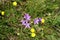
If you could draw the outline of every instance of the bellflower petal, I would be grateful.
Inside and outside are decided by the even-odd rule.
[[[30,25],[27,20],[21,20],[22,24],[23,25],[27,28],[30,28]]]
[[[22,24],[22,25],[26,25],[26,20],[21,20]]]
[[[38,24],[39,20],[40,19],[36,18],[35,17],[34,24]]]
[[[24,17],[26,20],[30,20],[31,15],[30,17],[29,14],[25,14]]]
[[[25,26],[27,27],[25,28],[30,28],[30,24],[28,23],[27,22]]]

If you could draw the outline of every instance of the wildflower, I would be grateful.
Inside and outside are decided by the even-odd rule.
[[[27,21],[25,20],[21,20],[22,24],[22,25],[26,25]]]
[[[36,18],[35,17],[34,24],[38,24],[39,20],[40,19]]]
[[[25,20],[20,21],[22,22],[22,26],[23,24],[26,28],[30,28],[30,24],[29,21],[31,16],[28,15],[30,14],[25,14],[24,16]]]
[[[27,20],[22,20],[21,23],[22,21],[22,26],[23,24],[26,28],[30,28],[30,25]]]
[[[17,2],[13,2],[13,6],[17,6]]]
[[[37,35],[35,33],[31,33],[31,37],[35,37]]]
[[[42,17],[41,22],[42,23],[46,22],[45,21]]]
[[[32,27],[30,31],[33,33],[35,32],[35,29],[33,28]]]
[[[29,14],[25,14],[24,17],[26,20],[30,20],[31,15],[30,17]]]
[[[4,15],[5,12],[3,11],[2,10],[1,15]]]
[[[30,28],[30,24],[28,23],[27,22],[25,26],[27,27],[25,28]]]

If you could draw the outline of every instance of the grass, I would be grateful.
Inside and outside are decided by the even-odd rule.
[[[0,0],[0,40],[60,40],[60,1],[58,0]],[[35,37],[31,37],[31,33],[29,28],[25,28],[21,23],[20,21],[23,19],[23,15],[26,13],[28,13],[31,17],[31,21],[30,22],[33,22],[34,19],[38,17],[40,18],[44,18],[45,20],[44,24],[33,25],[35,24],[32,23],[31,25],[31,29],[33,27],[35,30],[36,36]],[[13,2],[16,1],[17,2],[17,6],[13,6]],[[5,13],[2,17],[1,13],[3,10]]]

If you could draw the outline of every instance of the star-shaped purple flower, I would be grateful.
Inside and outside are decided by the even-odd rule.
[[[30,25],[27,20],[21,20],[22,24],[23,25],[27,28],[30,28]]]
[[[26,20],[30,20],[31,15],[30,17],[29,14],[25,14],[24,17]]]
[[[36,19],[35,17],[34,24],[38,24],[39,23],[39,19],[37,17]]]
[[[26,22],[26,20],[21,20],[22,24],[22,25],[26,25],[27,20]]]
[[[25,26],[27,27],[25,28],[30,28],[30,24],[28,23],[27,22]]]

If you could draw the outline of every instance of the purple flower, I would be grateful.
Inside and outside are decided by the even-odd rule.
[[[26,25],[27,20],[26,22],[26,20],[21,20],[22,24],[22,25]]]
[[[40,23],[41,22],[41,18],[39,18]]]
[[[34,24],[38,24],[39,23],[39,19],[37,17],[36,19],[35,17]]]
[[[30,25],[27,20],[21,20],[22,24],[23,25],[27,28],[30,28]]]
[[[27,27],[25,28],[30,28],[30,24],[28,23],[27,22],[25,26]]]
[[[26,20],[30,20],[31,15],[30,17],[29,14],[25,14],[24,17]]]

